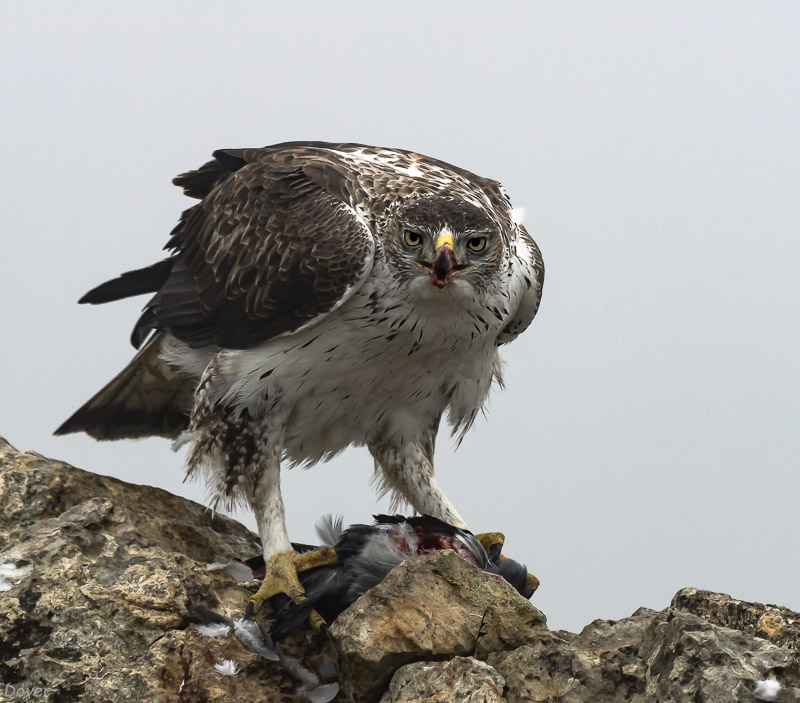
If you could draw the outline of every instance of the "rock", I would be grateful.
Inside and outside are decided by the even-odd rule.
[[[283,643],[284,653],[297,661],[268,662],[247,650],[234,637],[203,638],[191,626],[188,605],[198,605],[234,616],[242,613],[250,593],[224,572],[206,570],[209,563],[258,553],[258,538],[236,522],[164,491],[95,475],[33,453],[20,453],[0,438],[0,688],[3,700],[103,703],[114,700],[203,702],[220,700],[282,702],[330,700],[332,684],[320,687],[305,674],[305,699],[298,687],[299,665],[318,673],[328,652],[338,657],[342,700],[389,703],[464,701],[576,703],[725,702],[762,700],[800,703],[800,615],[783,607],[744,602],[719,593],[682,589],[664,611],[641,609],[625,620],[596,620],[577,634],[547,631],[544,616],[505,582],[475,569],[449,550],[405,561],[343,613],[325,636],[306,629]]]
[[[416,661],[476,654],[477,658],[485,658],[489,653],[514,649],[533,640],[538,632],[546,629],[544,616],[505,581],[477,569],[448,549],[404,561],[377,586],[371,589],[339,616],[329,631],[338,655],[340,680],[346,699],[360,703],[378,700],[393,674],[400,666]]]
[[[687,701],[699,699],[713,703],[728,701],[750,701],[755,683],[777,670],[782,670],[791,660],[793,653],[761,639],[748,636],[738,631],[712,624],[697,616],[670,609],[655,618],[640,649],[640,656],[647,666],[647,690],[649,694],[666,700]]]
[[[791,647],[796,649],[800,648],[800,616],[787,608],[740,601],[726,595],[690,588],[686,588],[678,592],[673,599],[671,606],[674,610],[696,615],[711,623],[740,631],[751,636],[767,639],[779,645]]]
[[[726,611],[739,607],[754,619],[764,606],[735,601],[728,596],[686,589],[677,594],[672,606],[661,612],[641,609],[629,618],[618,621],[599,620],[590,624],[577,636],[566,633],[541,633],[537,641],[513,651],[490,655],[487,660],[506,680],[505,697],[509,703],[543,701],[565,703],[588,701],[599,703],[652,701],[725,703],[754,700],[752,693],[758,682],[775,675],[784,687],[784,700],[795,700],[794,687],[800,686],[800,662],[797,651],[716,623],[683,610],[691,606],[701,611],[701,603],[712,600]],[[786,610],[787,619],[798,616]]]
[[[33,453],[20,453],[0,438],[0,592],[0,647],[0,690],[13,699],[20,687],[50,689],[38,699],[55,703],[78,700],[88,703],[115,700],[160,701],[212,701],[230,697],[234,700],[295,701],[295,683],[281,667],[266,664],[233,639],[202,639],[190,626],[185,605],[195,602],[234,615],[243,613],[249,594],[226,573],[205,570],[208,563],[232,556],[250,556],[261,551],[257,537],[236,522],[162,490],[95,475]],[[213,666],[225,659],[235,660],[243,670],[238,676],[224,677]]]
[[[501,703],[506,700],[503,697],[504,680],[494,669],[487,664],[471,657],[459,657],[446,662],[419,662],[403,666],[393,676],[389,689],[381,699],[381,703],[442,703],[448,701],[457,701],[465,703]]]

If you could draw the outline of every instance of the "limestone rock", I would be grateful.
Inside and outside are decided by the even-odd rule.
[[[471,657],[459,657],[446,662],[419,662],[403,666],[393,676],[389,689],[381,699],[381,703],[445,703],[449,701],[458,701],[464,703],[503,703],[504,680],[494,669],[487,664]]]
[[[20,453],[0,438],[0,592],[0,661],[0,691],[14,699],[20,687],[50,689],[35,699],[58,703],[78,700],[87,703],[117,700],[199,702],[225,699],[294,702],[295,683],[280,666],[270,665],[245,649],[234,639],[203,639],[190,627],[185,605],[195,602],[234,615],[243,613],[249,594],[226,573],[205,570],[208,563],[227,557],[256,555],[260,549],[258,538],[236,522],[162,490],[95,475],[33,453]],[[243,671],[237,676],[221,676],[213,665],[227,658],[236,661]]]
[[[779,645],[800,648],[800,616],[787,608],[746,602],[734,599],[727,595],[685,587],[673,597],[671,606],[674,610],[692,614],[714,624],[737,630],[749,635],[769,640]]]
[[[451,551],[445,550],[402,562],[378,585],[362,596],[335,621],[329,631],[338,655],[340,679],[346,698],[360,703],[378,700],[394,672],[401,666],[415,661],[471,655],[484,658],[491,652],[511,650],[535,639],[537,633],[545,629],[545,617],[505,581],[475,568]]]
[[[598,703],[654,701],[724,703],[755,700],[752,693],[757,683],[775,676],[783,686],[782,697],[774,700],[797,700],[795,689],[800,683],[800,662],[797,651],[713,622],[682,610],[687,604],[687,590],[678,593],[672,606],[660,612],[641,609],[629,618],[618,621],[599,620],[590,624],[577,636],[566,633],[542,633],[537,641],[513,651],[490,655],[487,660],[506,680],[505,695],[508,703],[534,702],[567,703],[590,701]],[[722,594],[706,594],[694,604],[713,595],[716,603],[732,610],[737,602],[744,611],[747,605]],[[765,606],[750,604],[753,617]]]
[[[50,703],[126,701],[239,702],[294,703],[303,700],[287,663],[266,662],[231,638],[204,639],[191,626],[186,607],[194,603],[233,616],[242,613],[250,593],[223,571],[207,571],[207,563],[258,553],[258,538],[236,522],[164,491],[92,474],[33,453],[22,453],[0,440],[0,700],[35,700]],[[620,621],[596,620],[577,634],[547,631],[544,616],[504,581],[476,569],[450,551],[407,560],[339,616],[326,637],[304,629],[283,643],[284,652],[315,673],[321,671],[324,658],[331,651],[339,659],[341,692],[336,700],[391,703],[441,703],[452,701],[580,703],[725,703],[761,700],[800,703],[800,615],[785,608],[741,601],[726,595],[689,588],[681,590],[664,611],[642,609]],[[228,677],[213,667],[225,660],[234,660],[241,672]]]

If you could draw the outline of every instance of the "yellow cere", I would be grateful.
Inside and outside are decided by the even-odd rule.
[[[435,246],[436,250],[440,249],[444,246],[448,246],[451,250],[454,249],[454,242],[453,237],[450,231],[445,228],[439,234],[437,238]]]

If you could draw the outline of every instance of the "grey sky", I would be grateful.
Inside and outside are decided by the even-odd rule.
[[[800,235],[800,5],[793,2],[419,3],[73,3],[4,2],[0,4],[2,273],[0,284],[5,341],[0,370],[0,432],[21,449],[33,449],[97,472],[203,499],[203,486],[182,484],[182,459],[162,440],[99,444],[82,435],[54,439],[52,430],[126,364],[133,351],[126,340],[144,299],[93,307],[75,304],[83,291],[123,271],[154,262],[187,201],[169,180],[205,162],[214,148],[264,145],[291,139],[343,140],[415,149],[503,182],[544,253],[547,272],[542,309],[529,331],[507,349],[507,390],[493,393],[488,411],[456,453],[443,433],[437,453],[437,472],[444,489],[474,530],[505,530],[508,554],[525,561],[543,583],[532,601],[548,615],[551,627],[578,629],[595,617],[620,618],[642,605],[661,609],[680,586],[695,586],[800,609],[798,488],[800,443]],[[388,507],[370,489],[371,461],[365,450],[351,450],[327,465],[283,473],[290,534],[299,541],[313,541],[313,523],[325,512],[341,513],[352,523]]]

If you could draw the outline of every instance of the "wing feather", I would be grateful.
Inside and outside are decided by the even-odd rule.
[[[519,224],[519,234],[516,244],[516,249],[518,260],[524,270],[523,275],[525,289],[517,309],[508,321],[498,338],[498,346],[512,341],[528,327],[536,315],[541,301],[544,276],[544,266],[541,253],[536,243],[524,227]]]
[[[167,245],[174,253],[174,264],[165,284],[149,303],[135,329],[133,339],[140,344],[151,329],[164,330],[193,347],[212,345],[240,349],[309,324],[339,306],[366,276],[372,264],[375,243],[370,230],[349,204],[348,175],[342,164],[316,159],[292,159],[290,154],[265,150],[215,151],[216,160],[174,180],[190,194],[203,200],[184,212]]]

